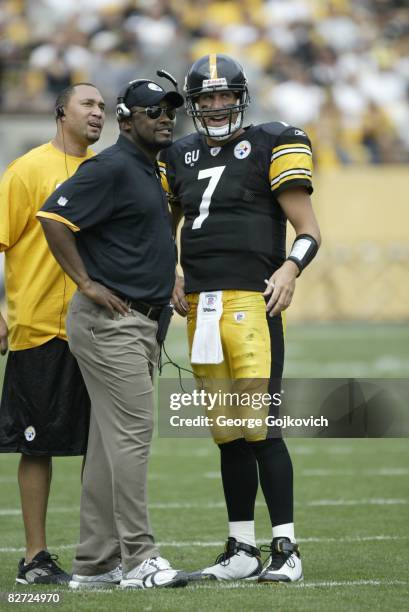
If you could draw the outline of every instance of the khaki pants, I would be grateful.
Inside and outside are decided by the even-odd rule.
[[[127,317],[117,314],[112,320],[105,309],[77,292],[71,302],[67,319],[67,329],[71,351],[77,359],[91,399],[91,420],[81,498],[80,539],[73,568],[75,574],[94,575],[111,570],[121,561],[125,573],[146,559],[159,554],[155,546],[149,522],[147,507],[147,466],[154,419],[153,373],[158,354],[158,346],[156,340],[157,323],[132,309]]]

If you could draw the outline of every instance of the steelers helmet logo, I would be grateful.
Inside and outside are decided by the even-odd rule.
[[[160,91],[160,92],[164,91],[160,86],[153,82],[149,82],[148,84],[148,88],[155,91]]]
[[[33,441],[36,435],[36,432],[34,427],[33,426],[29,426],[25,429],[24,434],[24,435],[27,441],[29,442]]]
[[[243,140],[235,146],[234,151],[234,156],[238,159],[243,159],[247,157],[250,154],[251,150],[251,145],[249,141],[245,140]]]

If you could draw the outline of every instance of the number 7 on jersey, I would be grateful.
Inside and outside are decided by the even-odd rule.
[[[220,166],[207,169],[200,170],[198,174],[198,180],[210,178],[209,183],[204,192],[202,198],[199,208],[199,215],[193,220],[192,229],[195,230],[201,228],[202,224],[209,214],[209,208],[211,203],[211,199],[214,192],[224,170],[226,166]]]

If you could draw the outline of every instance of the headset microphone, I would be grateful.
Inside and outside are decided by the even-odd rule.
[[[62,105],[58,105],[60,106],[57,106],[55,112],[57,120],[59,118],[61,118],[66,115],[65,114],[64,108]]]
[[[168,72],[162,69],[158,69],[156,72],[156,74],[160,77],[164,78],[170,81],[174,86],[177,92],[178,90],[178,84],[176,79]]]

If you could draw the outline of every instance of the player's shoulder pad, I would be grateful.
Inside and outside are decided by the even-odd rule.
[[[300,142],[310,143],[308,136],[305,131],[297,127],[288,124],[284,122],[276,121],[278,122],[272,122],[260,124],[258,127],[260,132],[264,134],[266,138],[273,137],[275,145]]]

